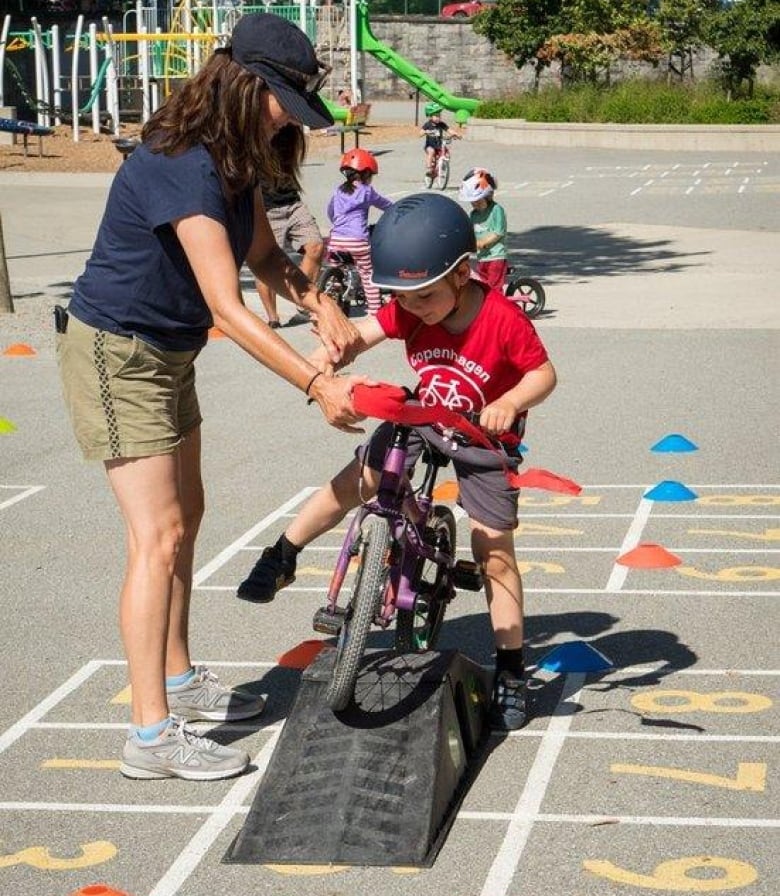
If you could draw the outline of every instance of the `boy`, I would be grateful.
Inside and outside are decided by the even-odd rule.
[[[424,150],[426,158],[426,176],[431,179],[434,175],[436,155],[441,149],[444,136],[450,136],[455,139],[461,139],[460,135],[453,133],[448,135],[449,127],[441,118],[442,107],[435,103],[427,103],[424,110],[426,118],[421,127],[421,134],[425,137]]]
[[[480,425],[492,435],[512,431],[521,436],[528,409],[542,402],[554,389],[557,375],[537,334],[521,310],[471,275],[469,257],[476,249],[473,228],[466,212],[454,201],[436,192],[407,196],[387,210],[374,228],[371,244],[374,284],[395,294],[376,316],[358,321],[358,354],[389,338],[403,339],[408,360],[419,377],[416,396],[423,405],[478,410]],[[493,727],[504,730],[520,729],[526,722],[523,652],[523,592],[514,552],[518,492],[506,482],[505,465],[517,465],[482,447],[453,445],[439,435],[429,438],[452,457],[460,493],[459,500],[470,520],[472,555],[481,567],[496,646],[496,672],[490,718]],[[238,588],[238,597],[257,602],[271,601],[278,590],[294,581],[297,555],[308,543],[332,528],[367,495],[376,491],[390,427],[385,423],[330,483],[313,495],[274,546],[267,547],[247,579]],[[323,370],[328,366],[326,356],[318,351],[311,360]]]

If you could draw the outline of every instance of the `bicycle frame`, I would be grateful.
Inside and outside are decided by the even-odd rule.
[[[377,621],[382,627],[388,627],[394,619],[396,609],[413,610],[415,601],[414,579],[419,559],[426,559],[451,571],[455,565],[455,557],[444,553],[425,543],[422,534],[433,503],[432,494],[439,466],[431,459],[427,463],[419,495],[415,495],[405,471],[410,427],[395,425],[393,432],[393,438],[384,463],[376,496],[362,504],[356,511],[341,548],[327,592],[328,610],[335,612],[339,595],[352,558],[357,552],[358,535],[365,519],[371,514],[389,520],[392,537],[392,550],[401,552],[394,563],[390,564],[389,583],[385,593],[381,614]]]

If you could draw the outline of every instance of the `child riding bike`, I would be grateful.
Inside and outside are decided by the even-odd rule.
[[[469,260],[476,247],[473,228],[465,211],[456,202],[440,194],[426,193],[405,197],[384,214],[375,227],[371,243],[375,285],[394,294],[375,316],[358,321],[358,354],[390,338],[405,341],[407,359],[419,378],[415,396],[424,406],[477,410],[481,427],[491,435],[511,431],[521,436],[528,409],[542,402],[555,389],[556,373],[532,324],[519,309],[472,275]],[[470,520],[472,554],[482,570],[496,647],[496,672],[490,720],[493,727],[505,730],[521,728],[526,721],[523,651],[523,591],[514,551],[514,530],[517,525],[518,491],[508,483],[505,471],[520,462],[480,447],[458,445],[426,426],[425,437],[452,458],[460,490],[459,500]],[[338,524],[347,513],[375,491],[392,426],[384,423],[349,463],[327,485],[311,497],[274,546],[266,547],[247,579],[238,587],[239,598],[264,603],[295,579],[297,556],[306,545]],[[326,370],[328,357],[316,352],[311,361]],[[412,465],[423,445],[418,435],[410,453]]]
[[[461,139],[460,135],[450,131],[449,125],[440,118],[444,107],[432,102],[425,105],[424,112],[426,119],[422,124],[420,134],[425,137],[424,148],[426,159],[425,175],[428,179],[432,179],[435,173],[436,155],[442,150],[444,137],[456,139]]]
[[[345,181],[335,189],[327,206],[327,214],[332,226],[328,241],[329,251],[349,252],[352,256],[363,286],[369,315],[376,314],[381,304],[380,291],[371,281],[372,272],[369,239],[369,212],[372,206],[382,210],[391,207],[392,201],[379,193],[370,183],[379,170],[377,160],[368,150],[356,148],[343,154],[340,163],[340,169]]]

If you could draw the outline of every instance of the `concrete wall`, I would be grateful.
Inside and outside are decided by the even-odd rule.
[[[376,38],[386,44],[453,95],[482,99],[510,96],[534,86],[534,68],[531,64],[520,69],[502,52],[494,47],[486,38],[475,33],[470,22],[436,17],[371,16],[371,29]],[[414,96],[415,89],[368,53],[362,53],[364,99],[400,99]],[[337,36],[326,53],[334,68],[334,84],[347,86],[349,58],[346,28],[343,23],[331,21],[330,29],[318,26],[319,41],[326,41],[326,35]],[[658,67],[640,63],[621,63],[612,73],[613,80],[635,76],[662,77],[666,68],[663,62]],[[715,57],[712,51],[704,50],[693,57],[694,75],[699,78],[706,75]],[[560,70],[557,64],[543,70],[541,86],[560,84]],[[765,67],[759,72],[760,80],[778,81],[778,66],[771,70]]]

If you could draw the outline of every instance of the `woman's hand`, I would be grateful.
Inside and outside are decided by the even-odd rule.
[[[357,328],[343,313],[336,302],[329,295],[319,292],[317,299],[317,304],[307,306],[315,316],[313,330],[320,340],[331,362],[340,368],[351,362],[357,354],[357,349],[360,339]]]
[[[356,422],[363,420],[365,416],[358,413],[354,408],[352,401],[352,388],[359,383],[369,383],[368,378],[360,376],[343,377],[320,374],[312,382],[308,392],[310,399],[316,401],[327,421],[333,426],[343,431],[353,433],[363,433],[364,429],[354,426]]]

